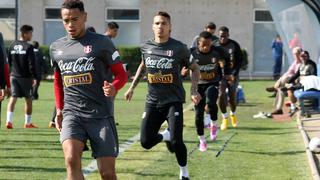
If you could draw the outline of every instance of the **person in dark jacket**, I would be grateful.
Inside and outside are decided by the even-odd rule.
[[[33,41],[34,52],[35,56],[35,62],[36,78],[37,82],[35,86],[33,86],[33,99],[36,100],[39,98],[38,89],[40,85],[40,81],[42,80],[42,72],[44,72],[45,68],[46,64],[45,66],[44,56],[41,50],[40,48],[39,50],[39,43],[37,41]]]

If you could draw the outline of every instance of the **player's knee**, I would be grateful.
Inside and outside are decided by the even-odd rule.
[[[102,180],[112,180],[116,179],[116,174],[114,170],[110,169],[105,169],[107,170],[100,171],[100,175]]]
[[[140,140],[141,146],[145,149],[151,149],[152,147],[152,146],[148,140],[146,139],[148,138],[142,138],[141,136]]]
[[[76,167],[81,167],[79,166],[80,162],[80,158],[79,158],[75,156],[70,154],[71,155],[65,155],[65,163],[68,169],[74,170],[78,168]]]

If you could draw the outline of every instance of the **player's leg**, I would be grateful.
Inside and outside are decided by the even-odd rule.
[[[118,139],[117,132],[114,119],[111,116],[110,118],[96,119],[91,119],[85,124],[86,130],[89,136],[92,152],[92,156],[97,159],[97,163],[99,172],[102,180],[109,180],[117,179],[116,174],[115,167],[115,163],[119,150],[118,143]]]
[[[211,121],[210,132],[210,137],[212,141],[216,140],[217,136],[218,126],[217,122],[218,118],[218,111],[217,100],[219,95],[219,91],[218,88],[220,88],[213,85],[211,85],[211,86],[207,88],[206,95],[207,112],[210,114]]]
[[[228,118],[229,116],[227,112],[227,98],[226,94],[227,82],[225,79],[222,79],[220,82],[219,91],[219,95],[218,102],[220,110],[222,114],[222,122],[220,128],[222,130],[226,130],[228,125]]]
[[[166,117],[160,112],[158,108],[149,104],[146,104],[145,109],[145,111],[142,116],[142,120],[140,132],[140,138],[141,146],[146,149],[150,149],[157,144],[163,140],[166,140],[163,135],[159,133],[159,130],[163,122],[165,121]]]
[[[199,150],[201,151],[205,151],[207,150],[207,146],[206,141],[204,134],[204,120],[205,102],[205,93],[204,93],[207,87],[206,85],[198,85],[198,92],[201,96],[202,98],[198,104],[196,105],[195,106],[195,124],[197,133],[199,140]]]
[[[85,127],[81,123],[81,122],[80,118],[72,115],[66,115],[64,114],[60,136],[60,142],[61,140],[64,155],[66,170],[67,168],[67,179],[76,179],[83,180],[84,178],[81,168],[81,159],[84,146],[84,142],[86,141],[86,131],[82,128]]]
[[[235,112],[236,114],[237,102],[237,89],[239,80],[236,76],[233,82],[228,88],[228,93],[230,108],[230,115],[231,123],[233,127],[236,127],[238,123],[237,118]]]
[[[13,119],[15,106],[18,97],[21,97],[21,94],[17,78],[13,77],[10,77],[11,89],[11,96],[8,103],[7,107],[7,111],[6,128],[8,129],[12,129],[13,127]]]
[[[180,167],[180,179],[184,178],[188,178],[189,176],[187,164],[187,150],[186,146],[183,141],[183,108],[182,103],[173,103],[169,108],[167,118],[168,118],[171,136],[171,144],[175,151],[176,158],[178,163]]]
[[[25,97],[25,122],[24,127],[27,128],[38,128],[32,122],[31,115],[32,117],[32,91],[33,91],[32,87],[32,83],[33,83],[31,78],[22,78],[18,80],[19,84],[19,87],[22,88],[21,90],[23,94],[22,96]]]

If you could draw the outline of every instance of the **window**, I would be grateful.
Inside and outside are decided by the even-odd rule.
[[[15,17],[15,9],[13,8],[0,8],[0,18],[10,19],[14,19]]]
[[[254,13],[254,21],[257,22],[273,22],[272,16],[271,15],[269,11],[267,10],[255,10]]]
[[[61,18],[60,9],[54,8],[49,8],[45,9],[45,18],[48,19],[59,19]]]
[[[113,20],[136,21],[140,20],[139,9],[107,9],[107,20]]]

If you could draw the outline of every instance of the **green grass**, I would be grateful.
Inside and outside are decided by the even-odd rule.
[[[184,138],[189,152],[188,163],[191,179],[300,179],[312,179],[304,149],[302,139],[294,121],[279,123],[269,119],[253,119],[252,116],[260,111],[272,111],[272,99],[267,98],[268,94],[263,90],[266,86],[271,85],[273,81],[245,81],[240,83],[243,86],[247,102],[239,106],[237,112],[240,123],[237,129],[231,128],[223,132],[219,131],[217,142],[208,142],[208,152],[200,152],[197,148],[198,141],[194,124],[194,111],[185,111],[185,119]],[[2,120],[0,134],[0,179],[65,179],[66,175],[64,166],[63,155],[56,130],[47,128],[52,112],[53,106],[53,93],[52,82],[43,82],[40,87],[40,99],[34,102],[34,109],[33,120],[41,128],[37,129],[23,129],[24,114],[23,109],[23,99],[19,99],[16,108],[14,118],[14,130],[5,130],[6,100],[2,105]],[[153,179],[178,179],[179,169],[174,154],[170,154],[162,142],[149,151],[143,149],[138,141],[117,159],[117,173],[118,179]],[[117,128],[121,143],[138,133],[145,101],[146,84],[142,83],[136,89],[133,101],[128,103],[123,100],[123,94],[128,86],[118,93],[115,106],[116,121],[120,124]],[[83,167],[91,162],[91,151],[83,153]],[[225,149],[219,157],[215,157],[217,153],[225,143],[232,135],[234,135],[227,145]],[[95,172],[86,179],[100,179],[98,173]],[[187,91],[190,83],[185,83]],[[190,103],[188,97],[186,105]],[[205,130],[206,136],[209,130]]]

